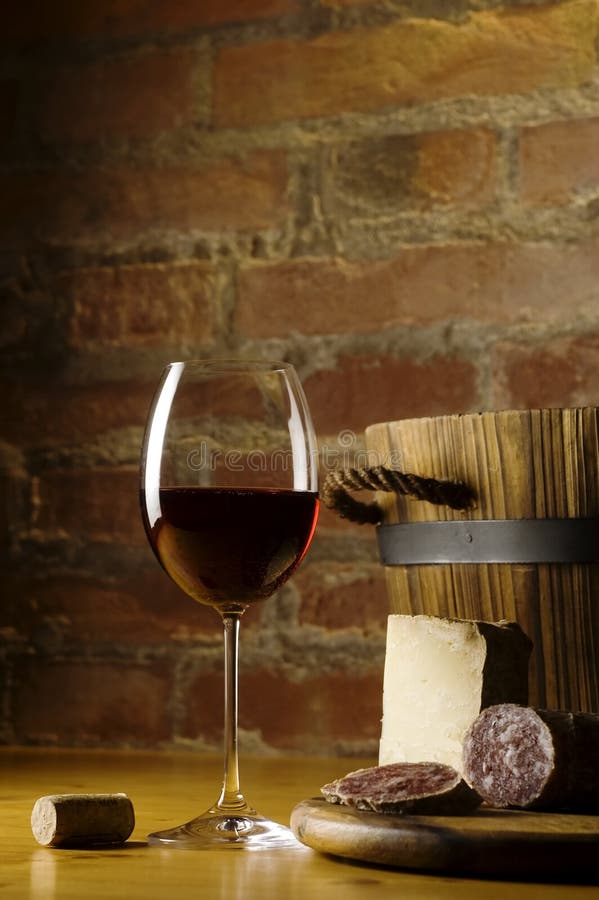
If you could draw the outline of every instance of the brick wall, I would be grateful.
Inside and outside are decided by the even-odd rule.
[[[220,742],[221,642],[217,617],[180,594],[158,568],[144,539],[137,507],[137,469],[143,421],[159,372],[168,359],[190,356],[272,356],[294,361],[305,384],[322,444],[329,451],[359,448],[364,426],[375,421],[491,408],[596,404],[599,396],[599,127],[598,0],[555,2],[316,0],[222,0],[160,4],[137,0],[74,4],[61,0],[15,6],[1,36],[0,117],[5,138],[0,154],[1,372],[3,406],[0,433],[3,599],[0,605],[1,740],[79,745],[218,746]],[[375,752],[379,733],[386,596],[371,529],[354,526],[325,511],[309,558],[279,596],[247,614],[242,631],[241,722],[245,744],[259,751]]]

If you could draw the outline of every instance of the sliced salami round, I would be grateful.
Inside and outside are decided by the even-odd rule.
[[[488,804],[497,807],[511,807],[550,810],[564,809],[599,810],[599,715],[535,709],[511,704],[501,704],[484,709],[466,732],[463,747],[464,778]]]
[[[422,814],[458,814],[470,812],[481,804],[481,799],[476,792],[467,785],[452,767],[438,762],[418,762],[414,763],[397,763],[356,770],[322,787],[321,792],[327,801],[354,807],[358,809],[391,814],[407,812]]]

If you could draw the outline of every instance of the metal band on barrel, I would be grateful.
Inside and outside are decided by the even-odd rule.
[[[564,519],[489,520],[422,522],[381,525],[376,528],[381,563],[387,566],[466,563],[599,563],[599,518],[570,518]]]

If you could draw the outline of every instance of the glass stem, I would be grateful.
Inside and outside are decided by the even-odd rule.
[[[241,613],[223,613],[225,663],[224,764],[224,778],[221,793],[216,805],[218,811],[235,813],[247,811],[251,812],[240,789],[238,758],[238,644]]]

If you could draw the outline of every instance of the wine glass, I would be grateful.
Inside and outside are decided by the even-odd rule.
[[[312,539],[318,515],[316,440],[307,403],[294,367],[288,363],[234,360],[173,362],[165,368],[150,409],[143,445],[141,469],[141,508],[147,537],[163,569],[190,598],[214,608],[221,616],[224,629],[225,670],[224,777],[219,798],[205,813],[181,826],[147,836],[150,843],[185,848],[265,848],[297,845],[289,829],[262,816],[248,804],[240,788],[238,761],[238,640],[240,619],[247,607],[272,595],[285,583],[302,559]]]

